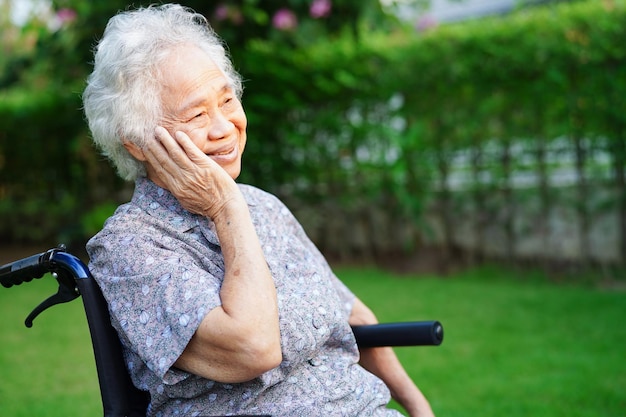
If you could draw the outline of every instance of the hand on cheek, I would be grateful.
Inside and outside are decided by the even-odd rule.
[[[186,210],[213,218],[220,209],[235,197],[239,197],[240,193],[233,179],[216,163],[199,149],[184,132],[177,131],[174,138],[165,128],[159,126],[155,130],[155,140],[149,141],[144,149],[144,153],[148,167],[148,177],[162,187],[167,189],[178,199]]]

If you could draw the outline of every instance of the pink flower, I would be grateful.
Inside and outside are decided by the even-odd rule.
[[[424,32],[437,27],[438,26],[438,22],[437,21],[433,16],[427,14],[422,16],[421,16],[416,23],[415,28],[418,32]]]
[[[223,21],[229,18],[229,7],[224,4],[219,4],[214,11],[214,18],[218,21]]]
[[[77,14],[75,10],[68,8],[63,8],[59,10],[58,10],[56,14],[56,17],[59,22],[61,26],[72,22],[77,18]]]
[[[332,4],[331,0],[314,0],[311,5],[309,10],[311,18],[317,19],[327,17],[330,13],[332,8]]]
[[[291,30],[296,28],[298,23],[296,15],[290,10],[285,8],[280,8],[274,15],[272,21],[273,26],[277,29],[285,31]]]
[[[243,16],[241,12],[237,6],[230,6],[223,4],[219,4],[214,11],[213,18],[218,22],[229,21],[237,25],[241,24],[243,21]]]

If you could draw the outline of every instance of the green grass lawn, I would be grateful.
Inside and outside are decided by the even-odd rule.
[[[24,326],[24,320],[34,307],[57,290],[57,283],[49,274],[40,280],[8,289],[0,287],[0,380],[0,417],[58,417],[62,416],[73,417],[103,416],[90,338],[81,300],[59,305],[47,310],[34,320],[33,327],[29,329]]]
[[[487,269],[445,278],[399,276],[373,269],[340,268],[337,273],[377,314],[381,321],[437,319],[445,325],[445,341],[440,347],[398,347],[397,353],[411,375],[429,398],[436,413],[440,417],[565,416],[624,417],[626,410],[626,292],[601,290],[583,286],[554,285],[537,278],[520,278],[520,274]],[[18,417],[25,416],[99,416],[101,412],[97,381],[86,323],[80,301],[61,305],[45,312],[36,319],[32,329],[25,329],[23,320],[33,307],[56,290],[55,281],[48,276],[34,283],[8,289],[0,288],[0,416]]]
[[[448,278],[401,278],[374,270],[356,270],[338,270],[338,274],[368,304],[376,311],[381,321],[438,319],[445,325],[445,339],[440,347],[400,348],[396,351],[409,372],[428,397],[437,416],[474,416],[617,417],[626,415],[626,292],[612,292],[578,286],[554,285],[541,280],[485,269]]]

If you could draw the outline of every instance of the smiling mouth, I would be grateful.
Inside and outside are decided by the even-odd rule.
[[[215,160],[216,160],[216,162],[229,160],[233,159],[237,156],[238,152],[238,146],[236,143],[233,147],[223,150],[220,151],[207,154],[210,157]]]
[[[210,154],[212,156],[219,156],[226,155],[230,154],[233,150],[235,148],[232,148],[226,151],[218,152]]]

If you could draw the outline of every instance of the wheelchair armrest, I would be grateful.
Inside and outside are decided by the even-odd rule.
[[[360,348],[390,346],[436,346],[442,343],[444,334],[443,327],[439,321],[416,321],[413,322],[385,323],[381,324],[354,326],[352,327],[355,337]]]

